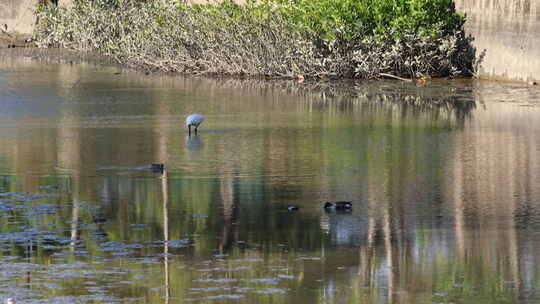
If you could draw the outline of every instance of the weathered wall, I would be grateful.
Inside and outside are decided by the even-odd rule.
[[[40,0],[0,0],[0,25],[3,30],[6,24],[9,32],[15,32],[23,34],[29,34],[32,32],[35,21],[33,14],[34,7]],[[74,0],[58,0],[59,5],[68,6],[72,4]]]
[[[34,5],[39,1],[35,0],[0,0],[0,25],[3,29],[7,24],[8,31],[15,31],[21,33],[28,34],[32,32],[33,27],[35,19],[32,12]]]
[[[475,44],[479,50],[487,49],[486,56],[481,71],[481,77],[532,82],[540,82],[540,0],[454,0],[457,8],[467,14],[466,32],[475,37]]]

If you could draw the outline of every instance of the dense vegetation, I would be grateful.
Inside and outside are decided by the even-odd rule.
[[[464,17],[455,11],[452,0],[271,0],[249,1],[242,6],[229,1],[210,4],[189,6],[180,1],[102,0],[78,0],[70,9],[47,5],[37,9],[38,25],[34,34],[39,45],[45,47],[64,47],[80,50],[93,50],[112,56],[122,63],[149,70],[186,73],[223,74],[243,76],[312,77],[339,77],[372,78],[387,74],[409,78],[459,76],[471,76],[474,72],[475,50],[471,45],[472,38],[466,36],[463,31]]]

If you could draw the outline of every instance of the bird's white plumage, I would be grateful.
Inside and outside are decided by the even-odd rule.
[[[197,127],[204,121],[204,117],[202,115],[198,114],[190,114],[186,119],[186,125],[189,126],[193,126]]]

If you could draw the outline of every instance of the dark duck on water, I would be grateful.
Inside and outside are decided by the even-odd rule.
[[[352,209],[352,203],[347,201],[339,201],[334,203],[328,202],[327,201],[324,205],[324,209],[327,211],[351,211]]]

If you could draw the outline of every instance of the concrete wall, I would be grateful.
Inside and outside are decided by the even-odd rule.
[[[0,25],[3,29],[5,25],[7,25],[8,31],[11,32],[15,31],[24,34],[28,34],[32,32],[33,26],[35,22],[35,19],[33,15],[33,9],[34,5],[39,1],[37,0],[0,0]]]
[[[35,23],[35,19],[33,15],[33,11],[38,2],[43,1],[52,1],[50,0],[0,0],[0,25],[2,30],[6,24],[9,32],[14,32],[27,35],[32,33],[33,27]],[[68,6],[72,4],[74,0],[58,0],[59,5],[64,6]]]
[[[466,31],[475,37],[475,44],[479,50],[486,49],[486,56],[481,71],[481,76],[487,78],[536,82],[540,82],[540,0],[454,0],[457,8],[467,14]]]

